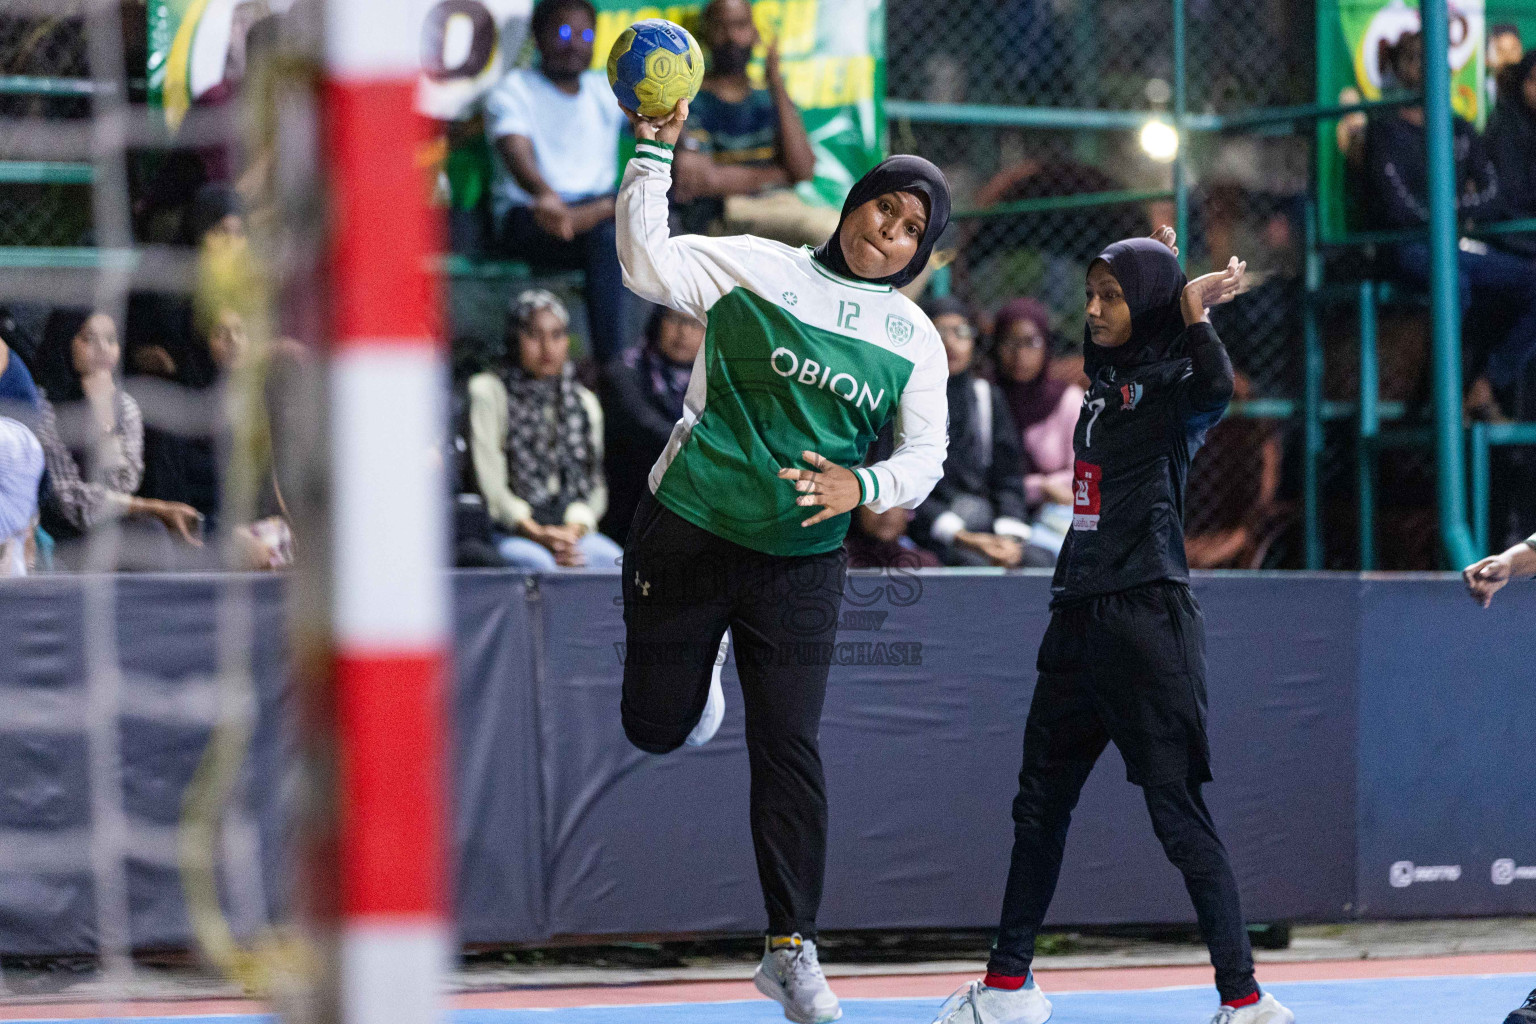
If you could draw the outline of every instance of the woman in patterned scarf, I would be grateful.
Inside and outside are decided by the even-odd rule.
[[[607,568],[618,563],[622,549],[598,530],[598,521],[607,507],[607,494],[602,469],[602,411],[594,394],[577,382],[569,351],[569,315],[564,305],[550,292],[534,288],[518,295],[509,312],[506,361],[500,370],[480,373],[468,381],[472,461],[479,487],[497,531],[497,551],[513,567],[541,570],[587,566]]]

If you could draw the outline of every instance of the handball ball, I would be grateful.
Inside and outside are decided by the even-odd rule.
[[[664,19],[647,19],[635,23],[622,33],[615,42],[607,62],[608,79],[621,106],[645,118],[669,116],[681,100],[691,100],[698,94],[704,75],[704,62],[702,52],[696,40],[682,27]]]

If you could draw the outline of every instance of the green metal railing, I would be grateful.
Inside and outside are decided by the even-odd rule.
[[[1163,191],[1119,191],[1016,201],[957,213],[963,219],[1050,212],[1174,198],[1179,236],[1188,239],[1187,139],[1198,132],[1298,132],[1351,113],[1378,111],[1422,103],[1426,109],[1431,186],[1429,226],[1421,230],[1348,232],[1324,242],[1319,236],[1316,201],[1308,200],[1304,226],[1303,391],[1301,403],[1271,398],[1234,404],[1228,415],[1273,419],[1301,419],[1303,442],[1303,562],[1311,570],[1324,565],[1322,464],[1326,422],[1356,419],[1356,477],[1360,500],[1359,544],[1362,569],[1375,566],[1376,453],[1387,448],[1429,444],[1435,451],[1441,548],[1449,565],[1464,565],[1486,550],[1489,497],[1487,449],[1490,445],[1536,443],[1536,424],[1480,429],[1474,434],[1470,507],[1461,405],[1460,310],[1456,264],[1457,247],[1448,70],[1442,62],[1426,61],[1425,94],[1393,94],[1374,101],[1304,104],[1223,114],[1188,113],[1185,0],[1171,0],[1173,23],[1172,121],[1181,144],[1172,168],[1173,188]],[[1378,282],[1360,282],[1345,297],[1326,288],[1321,250],[1332,247],[1361,247],[1427,239],[1433,256],[1430,291],[1434,415],[1432,426],[1405,425],[1402,403],[1382,403],[1376,347]],[[1135,129],[1167,114],[1158,110],[1115,110],[935,103],[888,99],[888,116],[929,124],[1095,131]],[[1361,395],[1356,404],[1323,401],[1324,353],[1319,321],[1320,306],[1348,297],[1360,305]],[[1445,52],[1446,0],[1424,0],[1425,53]],[[1536,218],[1479,227],[1470,234],[1481,237],[1536,230]],[[1319,9],[1317,33],[1331,31]],[[948,289],[947,274],[939,273],[936,289]]]
[[[889,97],[884,104],[888,117],[919,124],[1093,132],[1138,130],[1153,118],[1170,120],[1181,143],[1171,168],[1170,189],[1124,189],[1008,201],[956,212],[961,221],[1108,208],[1173,199],[1180,238],[1189,239],[1190,186],[1188,141],[1199,133],[1306,134],[1321,123],[1347,115],[1423,103],[1426,109],[1431,175],[1431,224],[1422,231],[1356,231],[1321,239],[1315,198],[1307,201],[1303,227],[1301,399],[1267,397],[1234,403],[1228,415],[1299,423],[1303,442],[1303,563],[1312,570],[1324,566],[1322,465],[1326,424],[1355,420],[1355,474],[1360,496],[1359,538],[1362,569],[1375,564],[1376,453],[1388,447],[1432,443],[1436,454],[1440,541],[1448,563],[1463,564],[1487,549],[1491,447],[1536,443],[1536,425],[1473,426],[1470,459],[1461,420],[1459,301],[1455,263],[1456,241],[1447,70],[1439,61],[1427,61],[1425,95],[1393,94],[1372,102],[1299,104],[1220,113],[1190,112],[1186,0],[1169,0],[1172,23],[1171,110],[927,102]],[[1402,404],[1380,401],[1376,327],[1381,288],[1368,281],[1341,291],[1326,285],[1322,253],[1329,247],[1383,245],[1427,238],[1434,260],[1430,291],[1435,416],[1432,427],[1407,425]],[[1329,302],[1354,301],[1359,308],[1361,393],[1357,403],[1324,400],[1324,349],[1319,313]],[[124,250],[0,247],[0,271],[131,269],[140,264],[139,254]],[[0,185],[91,185],[95,175],[90,163],[0,161]],[[99,88],[91,79],[0,74],[0,96],[91,97]],[[517,266],[481,264],[450,256],[439,264],[450,277],[499,279],[519,276]],[[1426,53],[1445,52],[1446,0],[1423,0]],[[1478,228],[1480,237],[1536,229],[1536,218]],[[1337,27],[1326,24],[1320,4],[1316,29],[1318,42]],[[934,274],[933,290],[947,291],[949,274],[947,267]],[[1320,59],[1317,96],[1324,94]]]

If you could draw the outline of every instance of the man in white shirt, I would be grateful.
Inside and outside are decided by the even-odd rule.
[[[540,0],[532,15],[531,32],[541,59],[537,69],[514,69],[486,96],[486,129],[497,155],[492,197],[498,246],[502,253],[542,268],[584,270],[591,352],[603,363],[619,354],[625,343],[622,327],[623,286],[614,233],[614,198],[618,176],[617,153],[619,131],[625,121],[602,70],[591,70],[596,15],[590,0]]]

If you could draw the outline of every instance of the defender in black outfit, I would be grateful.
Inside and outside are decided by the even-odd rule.
[[[1013,803],[1015,839],[1000,928],[985,978],[954,994],[938,1020],[984,1024],[1044,1024],[1051,1006],[1030,975],[1035,941],[1058,880],[1071,813],[1098,757],[1112,740],[1126,763],[1129,781],[1142,788],[1158,839],[1183,875],[1212,958],[1222,1005],[1211,1024],[1293,1024],[1293,1014],[1257,987],[1236,881],[1200,790],[1209,779],[1203,618],[1189,588],[1183,533],[1185,483],[1191,460],[1232,397],[1233,373],[1227,353],[1208,320],[1207,308],[1233,299],[1246,267],[1234,258],[1225,270],[1187,282],[1178,266],[1172,230],[1163,227],[1153,238],[1122,241],[1106,249],[1088,269],[1085,367],[1091,381],[1075,432],[1074,523],[1061,552],[1053,583],[1053,616],[1037,658],[1039,677],[1026,727],[1019,793]]]

